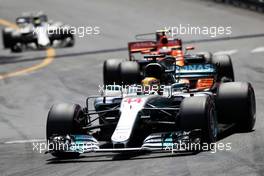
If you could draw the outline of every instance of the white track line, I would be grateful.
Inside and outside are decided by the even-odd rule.
[[[213,54],[216,55],[221,55],[225,54],[230,55],[234,54],[238,52],[238,50],[234,49],[233,50],[229,50],[219,51]]]
[[[28,140],[19,140],[7,141],[3,143],[6,144],[20,144],[27,143],[40,142],[44,142],[47,140],[45,139],[30,139]]]
[[[260,46],[262,47],[258,47],[252,50],[251,53],[255,53],[264,52],[264,46]]]

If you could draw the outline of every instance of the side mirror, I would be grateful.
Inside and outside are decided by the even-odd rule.
[[[171,85],[171,88],[172,92],[177,91],[188,90],[189,88],[189,84],[184,82],[182,83],[175,83]]]
[[[188,51],[193,50],[196,48],[193,46],[187,46],[185,49],[185,55]]]

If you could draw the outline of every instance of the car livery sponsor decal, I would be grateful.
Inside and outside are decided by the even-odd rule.
[[[116,128],[111,138],[113,142],[113,143],[124,142],[128,141],[132,132],[132,131],[138,115],[138,113],[144,106],[147,99],[147,97],[127,97],[122,100],[121,105],[120,112],[121,110],[121,115]]]
[[[198,73],[196,72],[203,73],[211,73],[215,72],[215,66],[211,64],[194,64],[192,65],[187,65],[180,67],[182,66],[176,66],[176,73]]]

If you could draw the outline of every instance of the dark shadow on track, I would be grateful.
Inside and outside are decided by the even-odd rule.
[[[140,160],[155,159],[173,157],[181,157],[199,154],[197,153],[185,152],[173,153],[155,152],[152,154],[161,154],[157,156],[150,155],[153,153],[149,152],[129,152],[131,153],[126,153],[102,155],[95,155],[91,156],[87,155],[88,156],[82,156],[78,158],[74,159],[60,159],[54,158],[47,160],[47,164],[56,164],[75,163],[84,163],[95,162],[93,163],[100,162],[109,162],[125,160]],[[103,159],[98,159],[98,158],[102,158]]]
[[[23,56],[19,55],[7,55],[9,56],[5,55],[0,55],[0,66],[2,64],[6,64],[7,62],[7,64],[11,62],[12,63],[18,61],[17,59],[21,58]]]
[[[219,141],[232,135],[235,134],[250,133],[256,131],[254,130],[247,132],[242,132],[238,131],[236,127],[234,127],[236,126],[232,127],[220,133],[218,137],[217,141]]]

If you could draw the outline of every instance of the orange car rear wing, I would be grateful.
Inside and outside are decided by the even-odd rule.
[[[157,45],[155,41],[141,41],[139,42],[129,42],[128,45],[129,56],[129,60],[132,60],[132,53],[145,52],[149,52],[154,49],[156,49]]]
[[[182,41],[179,39],[174,39],[172,40],[168,40],[168,43],[164,44],[160,42],[152,41],[145,41],[129,42],[128,45],[129,56],[129,60],[132,60],[132,53],[142,53],[146,54],[156,50],[159,48],[163,47],[167,47],[171,48],[180,49],[181,51],[182,47]]]

